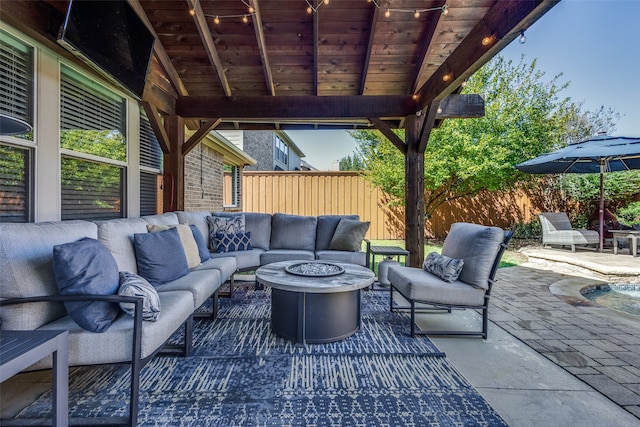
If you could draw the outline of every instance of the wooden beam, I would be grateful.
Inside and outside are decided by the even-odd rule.
[[[405,142],[392,131],[392,130],[385,122],[378,118],[370,118],[371,123],[394,145],[405,155],[407,154],[407,146]]]
[[[255,32],[258,45],[268,93],[269,95],[274,96],[275,94],[275,88],[266,45],[262,23],[259,4],[258,0],[250,0],[250,4],[254,9],[254,15],[253,19]]]
[[[319,66],[318,62],[319,56],[319,14],[317,10],[313,14],[313,94],[317,96],[319,95]]]
[[[182,154],[185,156],[212,130],[218,126],[222,121],[219,119],[210,119],[203,125],[186,141],[182,147]]]
[[[434,117],[438,120],[450,118],[475,118],[484,117],[485,113],[485,104],[484,99],[481,95],[475,94],[450,94],[441,101],[439,103],[437,115]]]
[[[424,258],[424,226],[425,222],[424,215],[424,151],[419,151],[419,142],[425,117],[412,116],[407,117],[405,125],[405,137],[408,150],[405,159],[405,240],[406,248],[410,253],[410,267],[420,267]]]
[[[190,9],[195,11],[193,18],[203,43],[207,55],[217,74],[219,82],[226,96],[231,96],[231,88],[224,72],[224,68],[219,56],[207,22],[206,18],[199,2],[195,0],[187,0]]]
[[[438,13],[433,19],[429,19],[423,32],[420,39],[425,41],[429,41],[429,43],[424,42],[419,44],[420,48],[420,51],[418,55],[415,69],[411,80],[409,94],[415,94],[418,90],[419,78],[422,74],[424,69],[427,65],[427,60],[429,53],[433,48],[434,44],[435,35],[444,21],[442,18],[442,13]],[[424,5],[424,8],[440,8],[444,6],[446,2],[445,0],[440,0]]]
[[[441,100],[451,93],[476,71],[520,34],[520,30],[524,30],[559,2],[559,0],[507,0],[495,2],[485,19],[481,20],[471,31],[461,44],[450,55],[419,90],[420,107],[424,108],[434,100]],[[490,37],[495,41],[486,46],[482,45],[482,40],[486,37]]]
[[[437,101],[433,101],[428,108],[426,116],[420,130],[417,149],[418,152],[424,154],[429,137],[432,130],[434,126],[438,112],[440,103]]]
[[[284,119],[302,119],[311,120],[318,119],[339,120],[359,118],[366,119],[370,117],[389,118],[397,118],[415,114],[418,110],[416,101],[409,96],[386,95],[382,96],[359,96],[286,96],[278,97],[258,96],[236,97],[206,97],[192,96],[178,98],[176,105],[176,114],[186,118],[202,119],[207,118],[220,118],[226,121],[240,121],[249,119],[278,121]]]
[[[164,69],[170,82],[178,94],[182,96],[187,96],[188,92],[186,88],[169,57],[164,47],[161,43],[149,19],[139,1],[140,0],[128,0],[129,3],[148,28],[152,33],[155,39],[154,47],[154,51],[158,60]]]
[[[184,190],[185,186],[184,173],[184,156],[182,153],[182,146],[184,142],[184,120],[178,116],[170,116],[165,119],[166,132],[169,137],[171,148],[171,152],[165,154],[163,163],[165,177],[163,198],[164,212],[179,211],[184,210]]]
[[[363,65],[363,69],[361,73],[361,77],[359,93],[360,95],[364,95],[369,66],[370,64],[374,40],[374,36],[379,16],[379,7],[373,6],[372,9],[370,23],[370,27],[368,43],[365,59]]]
[[[160,115],[156,107],[148,102],[142,100],[141,105],[142,105],[153,131],[164,154],[169,154],[171,149],[170,146],[169,137],[162,122],[160,120]]]

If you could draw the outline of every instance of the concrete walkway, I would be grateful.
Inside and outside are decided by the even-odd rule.
[[[530,261],[518,267],[499,269],[491,300],[489,338],[485,340],[472,338],[430,338],[511,426],[640,426],[640,317],[625,315],[597,306],[580,296],[579,289],[607,278],[608,273],[630,282],[640,278],[640,258],[579,250],[574,254],[567,250],[534,249],[526,251]],[[417,322],[434,329],[463,328],[479,328],[480,316],[476,312],[461,311],[450,314],[420,314]]]

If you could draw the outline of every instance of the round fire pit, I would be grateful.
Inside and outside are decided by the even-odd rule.
[[[344,268],[336,264],[321,262],[302,262],[294,264],[285,267],[285,271],[288,273],[300,276],[313,277],[325,277],[338,275],[344,273]]]

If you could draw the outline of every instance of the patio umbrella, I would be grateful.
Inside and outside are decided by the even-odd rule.
[[[538,174],[575,173],[600,173],[599,225],[600,241],[600,252],[603,248],[603,231],[604,193],[603,176],[605,172],[611,172],[640,169],[640,138],[626,137],[619,137],[600,135],[593,138],[569,145],[559,150],[544,154],[514,166],[525,173]]]

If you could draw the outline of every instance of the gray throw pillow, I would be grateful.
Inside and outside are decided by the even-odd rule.
[[[155,288],[144,278],[136,274],[129,272],[119,272],[120,286],[118,290],[118,295],[125,296],[134,296],[143,298],[143,307],[142,314],[143,320],[152,321],[156,321],[160,313],[160,301],[159,296]],[[120,307],[124,312],[133,317],[135,314],[135,304],[120,302]]]
[[[208,216],[207,221],[209,228],[209,248],[211,252],[217,252],[216,237],[217,234],[236,234],[245,232],[245,216],[241,213],[240,215],[228,216]]]
[[[362,242],[370,225],[370,222],[363,222],[346,218],[342,218],[338,224],[329,246],[329,250],[339,250],[355,252],[361,250]]]
[[[441,255],[435,252],[431,252],[425,259],[423,266],[424,270],[435,275],[445,281],[451,283],[458,279],[463,267],[464,263],[463,259],[455,259]]]
[[[102,242],[86,237],[75,242],[53,246],[53,267],[55,280],[60,295],[70,294],[115,295],[119,286],[118,265],[110,252]],[[119,313],[118,303],[99,301],[88,301],[86,302],[64,302],[65,307],[70,317],[82,328],[92,332],[105,332]]]

